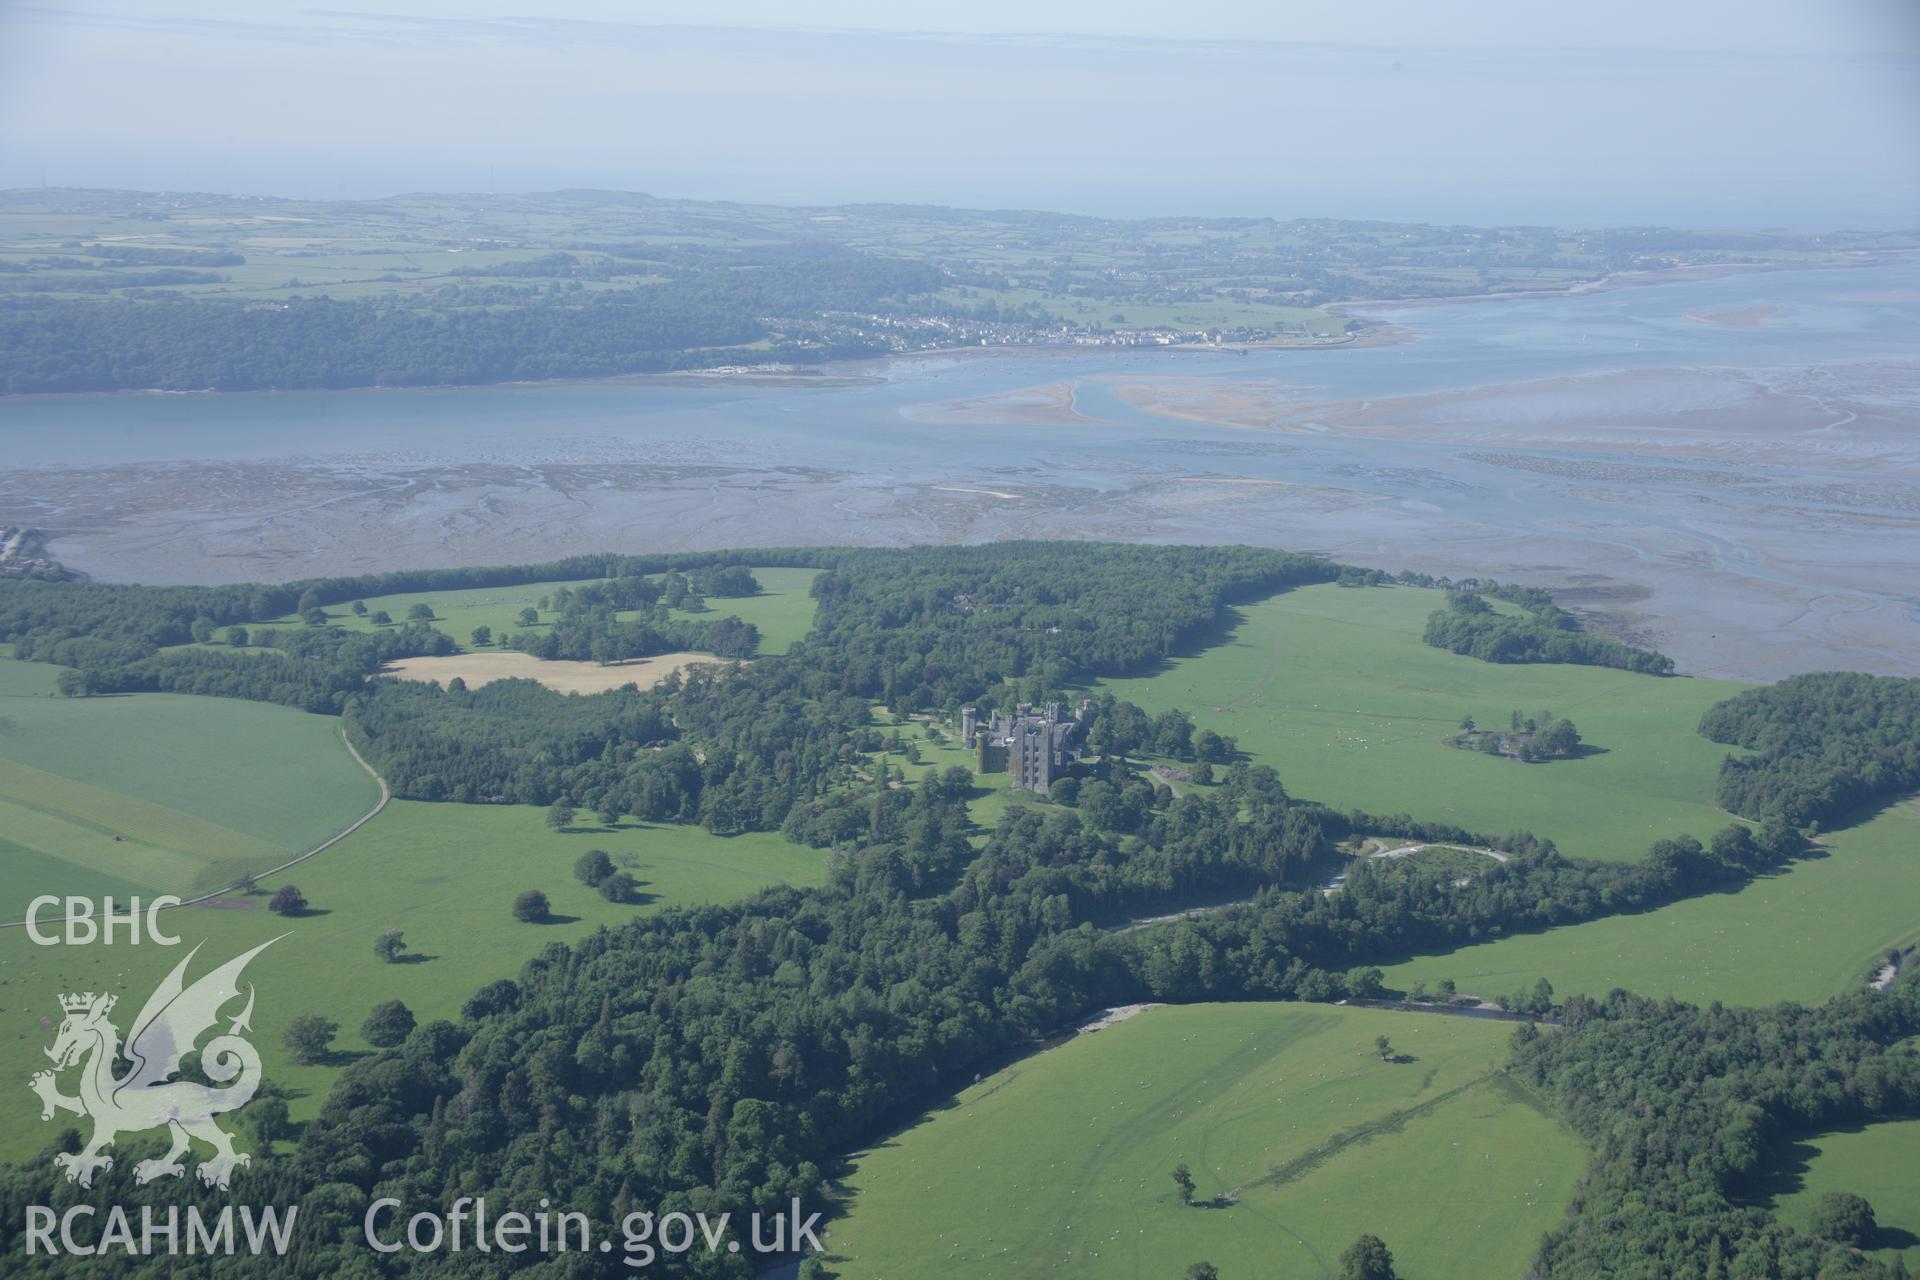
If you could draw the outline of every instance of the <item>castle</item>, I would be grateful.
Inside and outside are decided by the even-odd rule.
[[[1063,718],[1061,704],[1052,701],[1038,714],[1028,702],[1019,704],[1010,718],[995,710],[984,725],[978,719],[976,708],[969,706],[961,709],[961,740],[973,746],[978,772],[1012,772],[1014,786],[1045,796],[1051,787],[1082,754],[1086,726],[1091,717],[1091,700],[1082,700],[1070,718]]]

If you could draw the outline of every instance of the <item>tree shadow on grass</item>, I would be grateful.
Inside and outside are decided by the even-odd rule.
[[[624,896],[617,898],[607,898],[604,893],[599,893],[603,899],[615,905],[623,905],[636,907],[645,906],[661,900],[661,895],[644,891],[643,886],[650,882],[639,882]],[[596,887],[595,892],[600,892]]]
[[[1800,863],[1831,857],[1829,850],[1810,844],[1803,852],[1784,862],[1753,871],[1748,879],[1700,886],[1675,897],[1642,906],[1553,923],[1543,923],[1529,927],[1496,927],[1481,937],[1417,947],[1385,950],[1373,961],[1381,968],[1413,961],[1444,958],[1471,947],[1515,937],[1539,935],[1607,920],[1616,920],[1649,915],[1689,901],[1717,896],[1737,895],[1760,883],[1791,874]]]
[[[1814,1141],[1802,1137],[1777,1144],[1769,1153],[1762,1172],[1747,1184],[1740,1200],[1777,1211],[1780,1202],[1805,1190],[1807,1174],[1821,1151]],[[1920,1245],[1920,1236],[1905,1227],[1881,1222],[1861,1246],[1870,1251],[1903,1251]],[[1835,1128],[1821,1129],[1814,1137],[1861,1133],[1870,1125],[1852,1124]]]
[[[581,919],[580,916],[550,913],[538,919],[525,922],[540,926],[551,926],[578,923]]]
[[[1247,620],[1247,615],[1237,606],[1222,607],[1216,619],[1186,634],[1166,657],[1125,673],[1123,678],[1156,678],[1172,670],[1179,660],[1193,658],[1209,650],[1234,642],[1234,634]],[[1283,589],[1273,595],[1286,594],[1288,589]]]
[[[308,906],[296,911],[285,911],[273,913],[288,919],[303,919],[323,917],[332,914],[332,909]]]
[[[436,954],[414,952],[403,954],[395,957],[392,963],[403,965],[415,965],[428,963],[441,958]]]
[[[934,1086],[938,1096],[923,1095],[922,1104],[915,1109],[898,1113],[897,1123],[882,1137],[851,1153],[846,1157],[845,1164],[850,1165],[869,1152],[897,1147],[903,1137],[932,1122],[941,1114],[959,1109],[979,1101],[1011,1083],[1020,1073],[1015,1069],[1005,1079],[969,1100],[959,1096],[970,1088],[982,1084],[1004,1066],[1009,1065],[1038,1051],[1032,1041],[1005,1049],[978,1069],[971,1084],[957,1080]]]
[[[1876,1230],[1866,1239],[1863,1248],[1873,1251],[1903,1251],[1920,1245],[1920,1235],[1901,1227],[1884,1224],[1878,1224]]]
[[[330,1049],[328,1052],[305,1059],[296,1060],[296,1065],[305,1066],[321,1066],[331,1068],[343,1068],[374,1055],[372,1050]]]
[[[1805,1190],[1807,1172],[1821,1151],[1812,1141],[1796,1139],[1779,1143],[1769,1152],[1760,1172],[1747,1184],[1745,1199],[1776,1208],[1779,1201]],[[1837,1132],[1860,1132],[1865,1126],[1855,1125],[1839,1130],[1821,1130],[1822,1134]]]

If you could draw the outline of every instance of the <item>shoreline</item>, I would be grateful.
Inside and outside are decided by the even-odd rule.
[[[915,360],[1001,358],[1059,358],[1070,355],[1133,354],[1156,352],[1246,355],[1250,352],[1309,351],[1401,345],[1419,341],[1409,327],[1362,313],[1471,303],[1573,297],[1626,289],[1752,273],[1811,270],[1862,270],[1920,258],[1920,250],[1863,250],[1824,261],[1789,262],[1704,263],[1646,270],[1622,271],[1560,287],[1424,297],[1351,299],[1317,304],[1321,312],[1363,321],[1368,327],[1328,341],[1144,345],[1085,345],[1069,343],[1026,346],[952,346],[829,361],[816,366],[778,371],[684,369],[577,377],[395,386],[221,389],[129,388],[0,395],[0,404],[74,400],[92,397],[204,397],[250,395],[382,394],[599,385],[754,387],[781,389],[837,389],[886,383],[890,378],[876,370]]]
[[[963,358],[1060,358],[1072,355],[1130,355],[1160,352],[1241,355],[1257,351],[1313,351],[1398,345],[1418,340],[1405,326],[1376,321],[1370,329],[1325,342],[1137,345],[954,346],[827,362],[817,367],[823,372],[716,372],[697,369],[584,377],[417,385],[377,385],[346,387],[215,389],[137,388],[0,395],[0,404],[58,402],[100,398],[198,398],[258,396],[403,394],[587,386],[761,387],[771,389],[839,389],[886,384],[890,379],[882,374],[855,371],[909,361]]]
[[[315,395],[338,396],[619,385],[760,386],[777,389],[840,388],[885,383],[885,377],[847,373],[765,372],[713,372],[691,369],[679,371],[614,374],[600,376],[416,385],[377,385],[342,387],[217,389],[135,388],[79,391],[0,394],[0,405],[11,403],[67,402],[89,399],[120,398],[196,398]],[[856,362],[834,362],[842,367]]]
[[[1316,310],[1365,322],[1369,327],[1326,341],[1195,344],[1099,345],[1066,343],[1025,346],[954,346],[827,361],[808,371],[715,371],[688,369],[581,377],[397,386],[219,389],[130,388],[0,395],[0,403],[62,401],[91,397],[202,397],[246,395],[382,394],[593,385],[763,387],[778,389],[837,389],[886,383],[886,374],[867,371],[916,360],[1002,358],[1059,358],[1070,355],[1137,354],[1154,352],[1246,355],[1251,352],[1310,351],[1402,345],[1418,341],[1418,335],[1406,326],[1363,313],[1470,303],[1572,297],[1693,280],[1778,271],[1867,269],[1920,257],[1920,250],[1868,250],[1819,262],[1707,263],[1613,273],[1561,287],[1413,298],[1369,298],[1320,303]]]
[[[1325,342],[1293,342],[1194,344],[1092,345],[1066,344],[1009,346],[961,346],[927,349],[852,360],[831,367],[850,369],[917,361],[960,359],[1056,359],[1072,356],[1126,356],[1158,353],[1244,355],[1253,352],[1274,352],[1334,350],[1400,345],[1418,341],[1418,336],[1405,326],[1370,319],[1368,329]]]

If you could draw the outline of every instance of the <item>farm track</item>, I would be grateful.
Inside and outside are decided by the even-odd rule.
[[[392,796],[388,785],[350,742],[342,725],[340,732],[341,742],[357,764],[373,778],[379,789],[379,798],[371,809],[344,828],[316,846],[278,865],[257,874],[256,879],[272,876],[304,862],[332,847],[351,835],[384,810]],[[181,901],[164,909],[199,905],[228,894],[238,887],[237,883]],[[64,924],[70,916],[37,918],[35,924]],[[25,927],[26,920],[0,922],[0,928]]]
[[[1248,905],[1257,900],[1252,895],[1223,902],[1198,905],[1159,915],[1131,919],[1105,928],[1108,933],[1124,933],[1159,925],[1197,918]],[[1500,863],[1510,862],[1510,854],[1490,848],[1430,843],[1410,843],[1387,850],[1365,855],[1364,860],[1387,860],[1405,858],[1432,847],[1455,848],[1484,855]],[[1321,886],[1322,893],[1330,895],[1343,887],[1349,870],[1344,865]]]

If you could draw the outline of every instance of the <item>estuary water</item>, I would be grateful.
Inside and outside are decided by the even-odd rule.
[[[1920,260],[1891,265],[1736,273],[1553,296],[1362,308],[1402,340],[1294,350],[945,353],[850,366],[816,381],[627,380],[449,389],[257,394],[144,394],[0,399],[0,520],[43,528],[67,562],[107,579],[218,581],[539,558],[588,550],[1069,537],[1256,543],[1322,550],[1359,564],[1519,579],[1557,588],[1598,626],[1664,646],[1692,670],[1765,677],[1816,664],[1920,672]]]
[[[962,434],[903,420],[902,411],[931,401],[970,399],[1025,386],[1086,378],[1272,379],[1316,400],[1375,399],[1599,372],[1685,366],[1747,367],[1913,358],[1920,353],[1920,259],[1889,267],[1756,272],[1587,293],[1363,308],[1364,315],[1400,326],[1416,339],[1405,343],[1229,353],[1159,350],[933,355],[852,368],[884,377],[878,384],[833,387],[669,384],[621,380],[416,390],[199,394],[124,394],[0,399],[0,445],[15,466],[219,459],[400,455],[471,460],[568,458],[586,443],[708,443],[727,456],[749,448],[757,459],[817,466],[896,467],[909,477],[943,473],[967,459],[997,465],[1013,456],[1038,461],[1063,443],[980,420]],[[1110,425],[1163,431],[1165,425],[1095,384],[1076,391],[1076,407]],[[1131,432],[1107,430],[1071,440],[1071,447],[1107,453],[1141,447]],[[1777,307],[1757,323],[1719,323],[1692,318]]]

